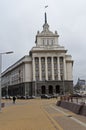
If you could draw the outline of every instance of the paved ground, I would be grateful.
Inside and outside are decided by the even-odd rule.
[[[0,130],[86,130],[86,117],[77,115],[69,111],[56,106],[56,99],[37,99],[34,99],[30,100],[18,100],[17,99],[16,104],[13,104],[11,100],[4,101],[6,105],[3,109],[2,107],[2,112],[0,114]]]

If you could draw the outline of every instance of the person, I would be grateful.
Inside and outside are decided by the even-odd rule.
[[[16,97],[14,95],[13,98],[13,103],[15,104]]]

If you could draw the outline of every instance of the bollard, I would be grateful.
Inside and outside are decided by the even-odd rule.
[[[1,103],[1,104],[2,109],[5,105],[5,103]]]

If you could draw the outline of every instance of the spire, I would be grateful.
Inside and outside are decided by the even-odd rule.
[[[47,24],[47,15],[45,11],[45,24]]]
[[[50,30],[49,29],[49,26],[47,22],[47,16],[46,11],[44,15],[45,15],[45,22],[43,26],[43,30],[46,31]]]
[[[47,15],[45,10],[45,24],[47,24]],[[48,5],[46,5],[45,8],[46,10],[48,7]]]

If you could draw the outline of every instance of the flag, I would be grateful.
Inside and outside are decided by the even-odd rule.
[[[47,8],[49,6],[47,5],[44,7]]]

